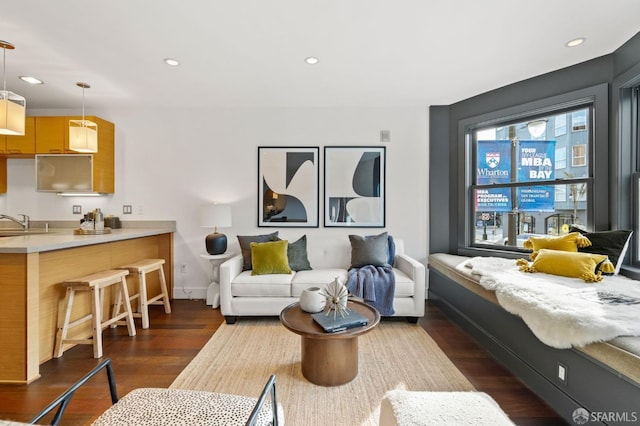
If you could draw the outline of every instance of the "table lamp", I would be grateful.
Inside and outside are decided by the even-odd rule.
[[[223,254],[227,248],[227,236],[218,232],[216,228],[227,228],[232,226],[231,209],[229,205],[217,204],[212,204],[204,207],[201,212],[201,227],[214,228],[214,232],[206,236],[205,241],[206,249],[209,254],[214,255]]]

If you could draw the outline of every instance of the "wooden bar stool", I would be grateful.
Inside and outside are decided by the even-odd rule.
[[[59,321],[59,325],[56,336],[56,342],[54,350],[54,357],[59,358],[63,353],[65,344],[93,344],[94,359],[102,357],[102,330],[110,325],[127,325],[129,335],[135,337],[136,333],[132,310],[130,305],[125,276],[130,273],[126,270],[106,270],[78,278],[65,281],[66,293],[64,304],[65,308],[64,316]],[[103,311],[104,293],[105,287],[116,285],[116,300],[124,300],[125,311],[103,321]],[[91,291],[91,313],[73,321],[70,320],[76,291]],[[92,321],[92,338],[84,339],[68,339],[67,336],[70,329],[78,326],[88,321]]]
[[[132,315],[142,318],[142,328],[145,329],[149,328],[149,320],[148,305],[164,305],[165,313],[171,313],[171,308],[169,298],[163,267],[165,259],[145,259],[134,263],[118,267],[118,269],[122,269],[126,270],[132,274],[138,274],[138,293],[131,295],[130,300],[138,299],[138,310]],[[158,274],[160,285],[160,293],[152,298],[148,297],[146,278],[146,274],[150,273],[158,270]],[[121,306],[117,305],[116,312],[119,312]]]

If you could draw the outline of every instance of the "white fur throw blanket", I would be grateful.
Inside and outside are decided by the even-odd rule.
[[[586,283],[580,278],[570,278],[542,273],[535,274],[520,272],[515,260],[492,257],[475,257],[461,263],[457,269],[469,271],[478,278],[481,286],[486,289],[494,291],[501,306],[510,313],[520,316],[536,336],[544,343],[552,347],[563,349],[575,346],[582,346],[595,342],[607,341],[619,336],[640,336],[640,282],[621,276],[604,276],[602,281],[597,283]]]

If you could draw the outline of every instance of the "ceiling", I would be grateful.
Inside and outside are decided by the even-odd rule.
[[[254,107],[423,106],[452,103],[511,83],[611,53],[640,31],[640,2],[636,0],[543,0],[529,1],[497,0],[226,0],[17,0],[3,2],[0,11],[0,39],[14,43],[16,50],[6,50],[6,88],[27,98],[27,108],[73,108],[81,106],[82,92],[75,82],[86,82],[92,86],[85,93],[86,109],[137,107]],[[17,79],[19,75],[35,76],[45,83],[35,87]],[[586,37],[585,44],[571,49],[564,44],[575,37]],[[162,61],[166,56],[178,59],[182,65],[170,68]],[[303,61],[307,56],[317,56],[320,62],[312,67]]]

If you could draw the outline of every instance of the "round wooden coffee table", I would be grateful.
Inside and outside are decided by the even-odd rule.
[[[380,314],[376,309],[365,303],[349,299],[347,307],[367,317],[369,323],[365,326],[358,327],[335,333],[327,333],[314,321],[310,314],[302,311],[298,303],[292,304],[283,309],[280,315],[281,322],[287,329],[301,336],[301,367],[303,376],[312,383],[323,386],[334,386],[348,383],[358,375],[358,336],[371,330],[380,322]]]

